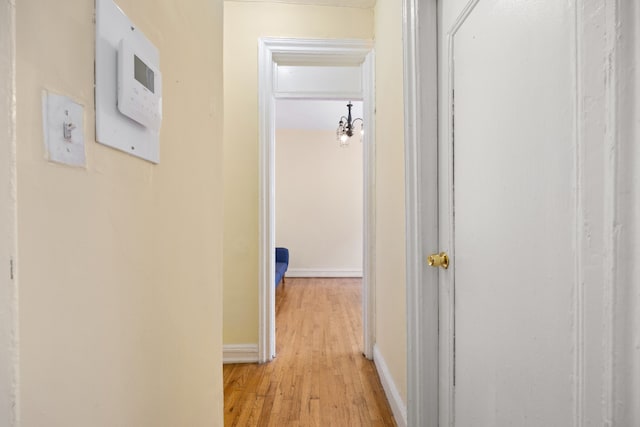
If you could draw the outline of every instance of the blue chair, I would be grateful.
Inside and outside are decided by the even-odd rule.
[[[289,262],[289,251],[287,248],[277,247],[275,249],[275,286],[277,287],[281,280],[284,288],[285,282],[285,272],[287,271]]]

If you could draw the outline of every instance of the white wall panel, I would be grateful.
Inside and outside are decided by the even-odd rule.
[[[362,79],[360,67],[346,66],[288,66],[278,66],[275,77],[275,92],[280,96],[294,96],[294,94],[302,94],[306,97],[313,97],[314,94],[321,98],[331,98],[333,94],[353,93],[353,99],[357,99],[361,97],[362,89]],[[344,99],[344,95],[338,97]]]

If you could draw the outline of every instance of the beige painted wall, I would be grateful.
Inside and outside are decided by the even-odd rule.
[[[222,280],[222,2],[214,0],[167,1],[141,0],[118,0],[119,5],[159,48],[164,90],[164,117],[161,133],[161,163],[156,166],[94,142],[94,0],[70,1],[23,0],[17,3],[18,224],[20,287],[20,367],[22,426],[222,426],[221,316]],[[87,169],[74,169],[44,161],[40,92],[45,89],[72,97],[84,106]]]
[[[225,182],[224,203],[224,327],[223,340],[225,344],[257,343],[258,337],[258,101],[257,75],[258,38],[264,36],[310,38],[356,38],[371,39],[373,35],[373,11],[365,9],[270,3],[255,3],[226,1],[224,15],[224,99],[224,129],[224,178]]]
[[[17,280],[5,270],[16,257],[16,203],[15,190],[16,186],[15,127],[14,119],[15,115],[15,3],[0,1],[0,263],[2,274],[0,274],[0,426],[14,426],[17,414],[17,339]]]
[[[391,0],[378,0],[375,7],[376,48],[376,135],[377,163],[376,260],[381,261],[376,264],[376,343],[388,367],[400,394],[406,404],[406,344],[405,227],[403,113],[402,2]]]
[[[348,147],[340,147],[336,140],[335,131],[287,129],[281,129],[276,132],[276,246],[284,246],[290,249],[289,276],[306,272],[333,273],[362,271],[363,192],[362,145],[356,136]]]

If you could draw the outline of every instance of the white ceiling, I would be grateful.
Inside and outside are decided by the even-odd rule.
[[[233,0],[236,1],[255,2],[260,3],[260,2],[279,3],[302,4],[310,5],[329,6],[347,7],[362,8],[372,8],[375,6],[376,0]]]
[[[348,112],[347,106],[348,100],[341,101],[317,100],[290,100],[278,99],[276,102],[276,129],[283,129],[327,130],[336,130],[341,116],[347,116]],[[363,118],[363,105],[362,101],[352,101],[353,106],[352,111],[352,118]]]

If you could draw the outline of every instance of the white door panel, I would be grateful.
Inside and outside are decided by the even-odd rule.
[[[459,426],[569,426],[572,419],[574,348],[575,226],[575,99],[574,4],[555,0],[480,0],[464,10],[461,2],[442,2],[440,17],[440,206],[441,246],[452,255],[452,266],[441,274],[444,336],[443,364],[446,388],[441,421]]]

